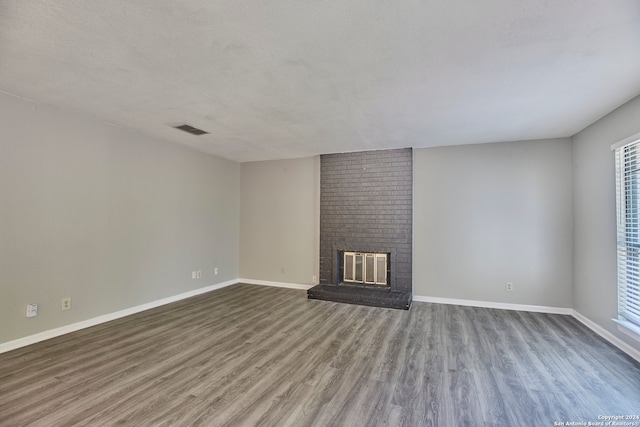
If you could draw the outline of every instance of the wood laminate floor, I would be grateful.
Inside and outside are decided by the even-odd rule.
[[[596,422],[599,416],[640,415],[640,365],[568,316],[421,303],[415,303],[410,311],[358,306],[307,299],[304,291],[239,284],[0,355],[0,426],[83,426],[106,425],[145,426],[383,426],[553,426],[555,422]]]

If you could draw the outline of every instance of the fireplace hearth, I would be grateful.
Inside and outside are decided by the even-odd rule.
[[[314,299],[325,300],[344,303],[409,310],[411,304],[411,293],[393,292],[389,288],[384,289],[343,284],[339,286],[319,284],[315,286],[307,291],[309,299]]]
[[[320,242],[320,284],[308,290],[308,298],[357,304],[404,309],[410,309],[412,298],[412,149],[321,155]]]

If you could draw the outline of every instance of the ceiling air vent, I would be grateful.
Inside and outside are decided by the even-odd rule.
[[[180,125],[174,126],[174,128],[187,132],[194,135],[198,135],[209,134],[206,131],[199,129],[187,124],[184,124]]]

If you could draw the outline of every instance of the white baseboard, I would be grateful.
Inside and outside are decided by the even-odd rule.
[[[107,322],[113,320],[154,308],[222,288],[238,283],[238,279],[233,279],[228,281],[208,286],[140,305],[75,323],[46,331],[0,344],[0,353],[6,352],[39,342]]]
[[[314,285],[299,284],[295,283],[278,282],[258,280],[252,279],[240,278],[236,280],[238,283],[242,283],[258,285],[277,287],[295,289],[303,290],[307,290],[314,286]]]
[[[634,359],[640,362],[640,352],[611,333],[579,313],[573,309],[568,308],[515,304],[470,300],[464,300],[445,298],[420,296],[414,295],[412,301],[456,305],[502,309],[556,314],[571,315],[603,338],[627,354]]]
[[[241,283],[303,290],[307,290],[315,285],[311,285],[238,278],[208,286],[133,307],[39,333],[0,344],[0,353],[6,352],[69,333],[73,332],[154,308],[226,287],[237,283]],[[568,308],[515,304],[482,301],[420,296],[414,294],[413,301],[501,309],[571,315],[586,326],[636,360],[640,363],[640,352],[576,311]]]
[[[640,362],[640,351],[631,346],[597,324],[573,309],[571,315],[590,329],[615,346],[639,362]]]
[[[557,314],[571,315],[574,311],[570,308],[555,307],[531,305],[503,303],[473,300],[454,299],[446,298],[421,296],[413,295],[413,301],[443,304],[468,306],[477,307],[522,311]]]

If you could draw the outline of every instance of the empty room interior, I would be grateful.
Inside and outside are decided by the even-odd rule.
[[[491,0],[364,2],[80,1],[37,2],[9,0],[0,2],[0,426],[166,425],[239,426],[465,426],[640,425],[640,169],[635,164],[640,148],[640,3],[634,0],[546,2]]]

